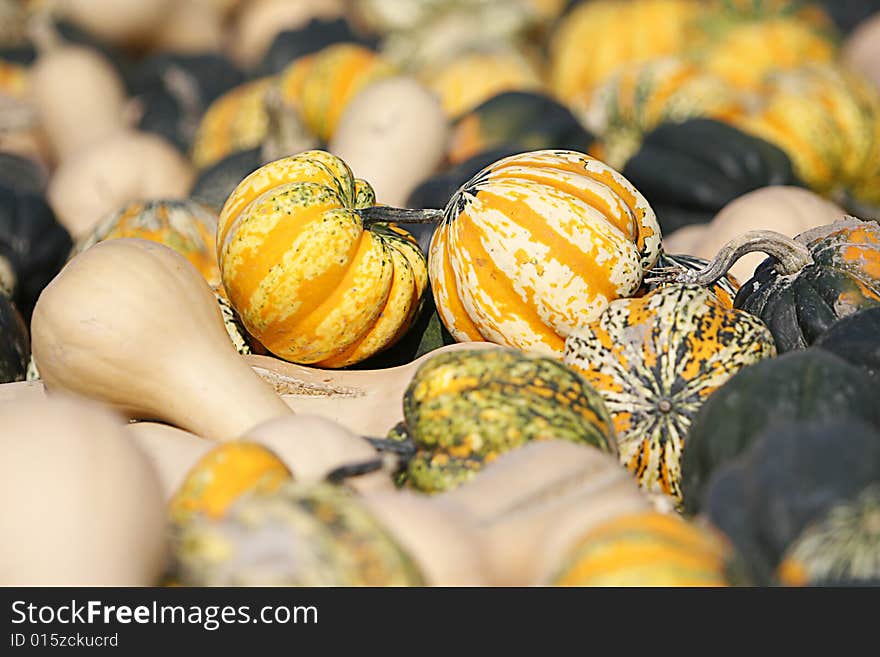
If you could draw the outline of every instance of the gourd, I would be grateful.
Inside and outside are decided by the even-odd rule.
[[[816,348],[788,353],[757,363],[741,370],[707,400],[696,415],[687,435],[681,457],[683,510],[692,515],[704,507],[708,481],[715,472],[747,450],[763,432],[801,421],[815,424],[841,419],[860,421],[880,427],[880,414],[868,375],[828,352]]]
[[[741,128],[780,146],[793,161],[797,175],[810,189],[840,203],[855,212],[880,204],[877,181],[880,175],[880,142],[876,137],[880,131],[880,92],[857,73],[835,66],[814,65],[778,75],[772,79],[763,95],[764,101],[759,110],[736,121]]]
[[[485,351],[459,351],[436,355],[418,368],[403,397],[404,423],[394,434],[401,434],[413,443],[415,451],[406,466],[406,484],[418,490],[433,493],[455,487],[475,476],[483,467],[503,453],[531,441],[561,439],[591,445],[613,454],[617,452],[611,421],[599,395],[576,373],[556,360],[507,349]]]
[[[45,177],[42,171],[28,160],[16,156],[0,153],[0,289],[4,289],[27,320],[42,289],[59,271],[66,259],[72,245],[69,233],[58,221],[43,196]]]
[[[220,216],[216,244],[224,287],[248,332],[276,356],[294,362],[332,368],[356,363],[393,344],[415,319],[427,281],[426,264],[414,238],[389,223],[381,207],[371,211],[375,198],[368,183],[355,178],[345,162],[325,151],[309,151],[268,164],[244,179],[228,199]]]
[[[228,338],[215,298],[206,282],[184,257],[162,244],[133,238],[120,238],[99,243],[75,257],[44,290],[35,309],[31,324],[33,357],[48,390],[64,390],[110,404],[139,419],[160,419],[207,438],[230,440],[263,421],[291,412],[273,390],[245,365]]]
[[[727,307],[698,285],[674,285],[662,287],[638,299],[623,299],[612,302],[598,320],[573,332],[566,340],[564,363],[579,371],[604,400],[614,424],[621,462],[631,471],[645,490],[667,494],[680,503],[680,461],[685,439],[694,417],[708,398],[733,375],[752,364],[777,355],[772,336],[761,321],[747,313]]]
[[[360,43],[369,47],[373,44],[373,40],[354,31],[346,18],[340,16],[332,19],[313,18],[300,27],[281,31],[276,35],[258,67],[253,70],[253,75],[260,76],[280,74],[291,62],[300,57],[314,53],[336,43]]]
[[[105,41],[119,45],[133,45],[146,41],[153,32],[158,29],[165,18],[176,3],[171,0],[64,0],[60,7],[63,17],[77,26]]]
[[[624,177],[603,163],[576,151],[539,151],[510,156],[487,167],[459,189],[448,203],[432,239],[429,257],[430,280],[438,312],[446,328],[458,341],[487,341],[549,355],[561,355],[566,336],[579,325],[595,320],[613,299],[629,296],[640,287],[644,273],[656,262],[660,252],[660,230],[654,214],[646,200]]]
[[[169,516],[176,529],[198,515],[214,519],[223,517],[238,498],[245,494],[274,492],[292,478],[290,470],[272,451],[259,444],[246,441],[236,440],[215,447],[201,457],[192,467],[169,502]]]
[[[0,384],[24,380],[30,352],[29,338],[26,324],[15,306],[4,294],[0,293]]]
[[[185,257],[202,275],[212,288],[218,289],[221,285],[214,244],[217,225],[217,215],[205,206],[190,200],[152,200],[148,201],[136,201],[129,203],[99,222],[91,232],[79,241],[71,253],[71,258],[104,240],[129,237],[150,240],[169,246]]]
[[[807,230],[832,223],[844,217],[846,213],[844,209],[808,190],[791,186],[772,186],[745,193],[723,206],[708,224],[688,226],[671,233],[664,233],[664,245],[667,251],[674,253],[686,253],[705,259],[712,259],[726,243],[752,230],[771,230],[792,238]],[[728,271],[742,282],[751,278],[756,268],[766,258],[762,253],[744,254],[731,265]],[[644,180],[636,176],[642,190],[645,186]],[[645,194],[652,193],[649,184]]]
[[[87,46],[62,43],[52,27],[38,23],[37,37],[41,52],[28,72],[29,92],[43,131],[50,145],[55,161],[62,161],[74,156],[84,149],[126,127],[128,118],[126,107],[127,98],[123,81],[110,62],[98,51]]]
[[[664,122],[679,123],[695,117],[713,118],[722,121],[730,121],[744,112],[744,101],[724,80],[706,72],[698,66],[676,57],[668,57],[622,66],[597,87],[573,98],[569,102],[575,113],[588,129],[599,136],[598,143],[592,148],[592,154],[619,170],[638,149],[645,134]]]
[[[841,58],[846,65],[859,72],[868,79],[872,81],[876,87],[880,88],[880,47],[878,47],[880,32],[880,7],[878,7],[878,13],[860,23],[844,42],[841,53]]]
[[[762,318],[772,332],[780,352],[803,348],[811,344],[837,320],[861,309],[880,306],[880,224],[849,218],[804,232],[793,241],[779,237],[776,243],[786,252],[784,264],[770,258],[758,267],[753,278],[742,285],[734,305]]]
[[[775,145],[747,134],[724,122],[706,118],[693,118],[680,123],[672,122],[663,123],[645,135],[637,151],[626,162],[620,172],[650,201],[667,241],[675,230],[687,225],[708,223],[726,206],[755,190],[767,187],[797,184],[792,165],[787,155]],[[707,256],[704,252],[676,248],[669,251],[676,253],[689,253],[701,257],[713,257],[715,250]],[[752,225],[748,228],[772,228],[788,234],[784,228],[772,224]],[[722,230],[720,225],[711,231],[706,230],[707,239]]]
[[[328,147],[329,151],[343,160],[364,179],[369,180],[379,202],[389,205],[402,206],[416,185],[433,173],[443,159],[449,132],[445,115],[437,99],[412,77],[394,77],[377,81],[360,91],[345,108]]]
[[[880,496],[880,488],[876,483],[866,487],[855,499],[839,503],[831,508],[822,518],[811,523],[788,547],[777,570],[777,577],[781,584],[788,586],[823,585],[869,585],[880,580]]]
[[[258,64],[277,34],[283,31],[300,27],[313,18],[333,19],[344,14],[346,5],[340,0],[254,0],[243,5],[235,20],[232,40],[232,53],[237,63],[245,69],[251,68]]]
[[[692,38],[694,21],[704,12],[704,3],[687,0],[639,0],[623,3],[612,0],[599,0],[577,6],[562,17],[550,41],[550,81],[555,95],[565,103],[597,86],[621,64],[642,62],[682,52]]]
[[[457,119],[452,129],[447,156],[450,164],[457,165],[487,150],[516,147],[520,151],[538,150],[555,148],[587,151],[595,138],[585,130],[570,110],[547,95],[532,91],[505,91],[491,97]],[[469,175],[454,186],[447,197],[462,183],[466,182]],[[435,205],[424,206],[419,205],[410,207],[439,207]]]
[[[830,352],[865,371],[876,383],[880,377],[880,308],[876,307],[860,311],[847,316],[837,321],[816,340],[815,346]]]
[[[549,584],[556,586],[593,587],[597,586],[674,587],[728,587],[725,571],[730,548],[720,533],[712,529],[691,523],[677,516],[652,512],[625,515],[600,525],[584,536],[573,547]]]
[[[434,70],[421,74],[424,80],[432,91],[439,97],[447,116],[457,118],[499,93],[509,91],[540,91],[543,87],[541,77],[534,64],[519,51],[509,48],[492,51],[465,52]]]
[[[0,518],[2,535],[16,539],[3,541],[0,547],[0,583],[5,586],[155,586],[166,561],[165,516],[159,480],[147,458],[123,433],[123,419],[95,404],[54,395],[50,398],[0,403],[0,452],[0,490],[4,506]]]
[[[859,26],[870,17],[880,11],[880,3],[876,0],[820,0],[819,4],[825,12],[834,22],[840,31],[845,34],[851,33]]]
[[[210,165],[198,172],[189,194],[192,199],[210,206],[219,214],[226,200],[242,180],[265,163],[260,148],[253,148],[236,152],[215,163]]]
[[[189,165],[171,144],[160,137],[144,132],[122,130],[89,146],[64,161],[54,173],[47,192],[48,201],[60,223],[77,239],[89,232],[100,220],[129,201],[146,198],[161,198],[166,199],[185,198],[192,182],[193,172]]]
[[[356,95],[370,84],[398,74],[397,67],[369,48],[357,43],[335,43],[319,51],[296,59],[280,73],[278,81],[281,96],[287,106],[295,110],[308,130],[322,142],[327,143],[332,139],[343,112]]]
[[[811,523],[818,521],[838,504],[854,501],[865,487],[877,482],[880,474],[880,435],[876,428],[840,414],[836,420],[813,422],[791,421],[787,424],[769,428],[758,437],[752,447],[738,459],[725,466],[710,480],[704,513],[707,520],[726,534],[738,550],[745,576],[755,585],[766,585],[773,582],[774,575],[788,550]]]

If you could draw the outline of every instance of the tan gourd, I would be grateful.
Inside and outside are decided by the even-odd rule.
[[[774,186],[760,189],[741,196],[724,207],[709,224],[688,226],[664,238],[664,249],[671,254],[688,254],[711,260],[724,245],[732,239],[749,231],[762,229],[775,231],[793,237],[811,228],[829,224],[844,217],[847,213],[837,205],[803,188],[782,186]],[[749,279],[757,266],[767,257],[763,254],[756,253],[744,256],[731,267],[730,273],[742,283]]]
[[[232,37],[230,41],[232,56],[239,65],[245,68],[250,68],[256,65],[265,54],[275,37],[282,31],[298,29],[314,18],[330,20],[343,15],[346,10],[346,2],[342,0],[252,0],[243,5],[236,19]]]
[[[78,239],[88,233],[98,221],[130,201],[148,199],[165,199],[186,198],[194,176],[191,165],[170,143],[160,136],[136,130],[120,130],[101,140],[85,147],[62,162],[51,179],[47,192],[48,201],[60,222]]]
[[[38,400],[44,398],[46,395],[44,387],[41,381],[23,381],[19,382],[0,384],[0,403],[15,401],[21,401]]]
[[[403,206],[414,188],[434,172],[443,159],[449,134],[448,122],[438,98],[414,78],[401,76],[377,81],[358,93],[346,108],[329,145],[329,151],[343,159],[359,177],[369,181],[376,193],[377,203],[395,206]]]
[[[219,8],[209,0],[179,0],[173,4],[169,13],[163,20],[151,38],[150,49],[154,51],[165,51],[177,53],[190,53],[195,54],[221,51],[224,44],[224,32],[223,17]]]
[[[850,67],[860,72],[880,88],[880,12],[862,22],[848,37],[843,46],[841,54],[843,62]]]
[[[263,379],[269,382],[289,406],[298,413],[315,414],[332,420],[360,435],[382,438],[396,424],[403,420],[403,395],[416,371],[427,359],[446,351],[462,349],[497,349],[497,345],[483,342],[450,344],[433,351],[406,365],[380,370],[329,371],[297,365],[266,356],[250,355],[243,357]]]
[[[61,16],[104,41],[125,46],[134,46],[146,41],[160,26],[163,20],[180,0],[55,0],[55,4]]]
[[[504,585],[528,585],[540,582],[555,569],[568,547],[591,528],[622,513],[652,509],[652,503],[639,489],[635,480],[613,457],[595,448],[564,441],[543,441],[527,444],[500,457],[467,483],[439,496],[464,511],[481,539],[492,566],[496,583]]]
[[[123,431],[149,458],[159,476],[165,501],[169,500],[179,488],[190,470],[207,452],[216,447],[216,443],[170,425],[153,422],[137,422],[125,426]]]
[[[76,585],[81,586],[149,586],[158,584],[166,559],[165,509],[158,477],[146,456],[123,433],[123,418],[93,403],[55,396],[51,398],[0,404],[0,536],[0,586]]]
[[[66,390],[106,402],[137,418],[163,420],[204,437],[220,440],[233,440],[261,422],[292,412],[285,404],[242,360],[229,339],[214,295],[202,277],[186,259],[165,245],[138,239],[123,238],[101,242],[72,259],[41,294],[34,311],[31,325],[33,357],[48,390]]]
[[[297,414],[277,418],[261,424],[246,432],[242,439],[269,447],[288,467],[297,481],[306,483],[322,481],[333,471],[342,466],[375,461],[379,456],[373,446],[358,434],[329,419],[317,415]],[[361,493],[393,489],[393,483],[387,471],[380,469],[371,473],[350,478],[347,483]]]
[[[129,120],[124,83],[114,67],[100,52],[87,46],[62,43],[53,29],[46,24],[38,22],[34,30],[34,38],[38,42],[40,53],[29,74],[30,96],[56,162],[64,160],[88,146],[124,128]]]

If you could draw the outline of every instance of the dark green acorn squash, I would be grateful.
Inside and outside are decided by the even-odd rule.
[[[12,302],[0,293],[0,384],[5,383],[25,380],[28,363],[30,356],[30,346],[27,328],[20,314]]]
[[[139,100],[142,110],[138,128],[161,135],[177,146],[184,153],[188,152],[200,118],[210,103],[226,91],[242,83],[245,76],[225,57],[214,54],[161,54],[145,58],[130,74],[127,81],[130,94]]]
[[[796,246],[800,244],[800,252],[784,268],[776,258],[767,259],[755,271],[754,277],[742,286],[735,300],[735,306],[752,313],[764,320],[774,335],[779,353],[804,348],[813,343],[838,320],[860,310],[880,306],[880,224],[872,221],[861,221],[851,217],[804,233],[795,238]],[[799,257],[800,263],[793,262]]]
[[[876,13],[880,12],[880,0],[819,0],[819,2],[841,32],[845,34],[851,32],[864,20]]]
[[[8,273],[12,273],[13,281],[7,281],[8,292],[25,319],[29,321],[32,310],[41,291],[63,266],[72,246],[72,240],[66,229],[57,222],[54,214],[42,195],[33,190],[41,185],[38,181],[9,183],[0,172],[0,262],[0,275],[5,281]],[[5,162],[10,162],[10,156],[3,156]]]
[[[838,321],[817,340],[815,346],[835,354],[853,365],[861,368],[874,380],[875,384],[880,384],[880,307],[864,310],[848,316]]]
[[[736,548],[749,580],[756,585],[772,584],[778,567],[788,549],[811,523],[820,519],[834,506],[844,501],[855,499],[867,485],[880,480],[880,434],[875,427],[850,419],[812,423],[776,424],[757,436],[754,443],[742,456],[718,470],[709,483],[704,513],[711,524],[726,534]]]
[[[876,388],[866,373],[825,350],[809,349],[789,353],[745,367],[713,393],[698,412],[688,432],[682,452],[681,463],[683,510],[689,514],[697,513],[703,507],[708,481],[717,470],[746,451],[760,435],[775,426],[779,427],[799,421],[819,423],[836,419],[858,420],[880,427],[880,408]]]
[[[299,29],[285,30],[276,35],[262,61],[251,76],[255,78],[278,74],[297,58],[319,51],[326,47],[335,43],[357,43],[374,49],[377,44],[375,40],[365,38],[354,31],[348,21],[343,18],[328,20],[315,18]]]
[[[548,96],[539,93],[520,91],[509,91],[494,96],[455,121],[448,151],[449,160],[453,164],[458,164],[484,151],[503,147],[518,148],[522,151],[553,149],[564,149],[586,152],[595,140],[594,136],[587,131],[569,109]]]
[[[33,160],[10,153],[0,152],[0,186],[11,189],[19,193],[42,195],[48,183],[48,172],[39,164]]]
[[[663,123],[645,137],[638,152],[628,160],[622,172],[649,201],[657,216],[664,233],[669,233],[685,225],[708,222],[728,203],[746,193],[766,186],[798,184],[789,157],[778,147],[719,121],[699,118],[679,123]]]

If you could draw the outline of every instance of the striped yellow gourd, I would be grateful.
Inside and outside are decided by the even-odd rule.
[[[574,329],[597,318],[612,300],[635,294],[645,273],[659,257],[661,235],[657,220],[647,201],[623,176],[605,164],[582,153],[562,150],[529,152],[505,158],[484,169],[454,194],[433,237],[429,257],[429,272],[438,313],[449,331],[458,341],[486,341],[561,357],[566,336]]]
[[[390,224],[365,222],[361,215],[375,204],[375,195],[367,182],[356,179],[344,161],[324,151],[308,151],[264,165],[243,180],[229,197],[220,215],[217,236],[218,261],[226,291],[247,330],[275,355],[291,362],[337,368],[363,360],[395,342],[408,328],[416,314],[427,283],[426,263],[417,242],[407,233]]]

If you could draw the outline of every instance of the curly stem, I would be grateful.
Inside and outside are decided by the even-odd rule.
[[[723,246],[715,257],[701,270],[683,270],[662,274],[661,277],[672,282],[695,284],[706,286],[711,285],[726,274],[735,262],[745,255],[755,252],[763,252],[777,259],[776,270],[781,275],[793,275],[814,262],[808,247],[780,233],[766,230],[756,230],[747,232],[735,238]]]

